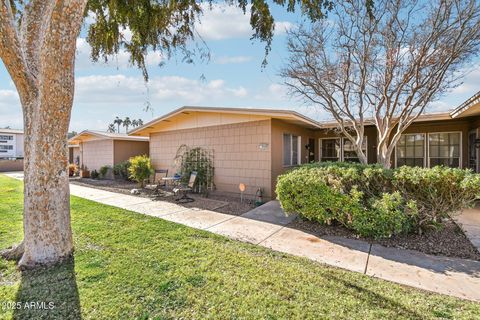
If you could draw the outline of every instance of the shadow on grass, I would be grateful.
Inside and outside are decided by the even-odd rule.
[[[45,268],[23,271],[21,277],[21,283],[16,295],[16,307],[13,315],[13,319],[81,319],[81,312],[79,295],[77,287],[74,266],[74,259],[71,258],[63,263]]]
[[[376,292],[354,282],[337,277],[331,273],[328,277],[339,284],[341,283],[343,287],[350,290],[350,295],[356,299],[359,303],[363,302],[367,306],[374,306],[377,308],[382,309],[389,313],[393,312],[396,318],[415,319],[423,319],[428,318],[428,315],[420,314],[414,310],[410,310],[402,301],[387,297],[378,292]]]

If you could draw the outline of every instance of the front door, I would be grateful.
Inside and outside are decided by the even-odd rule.
[[[308,147],[308,162],[311,163],[315,161],[315,139],[309,138]]]
[[[478,162],[478,150],[476,146],[477,132],[477,130],[473,130],[469,132],[468,141],[468,155],[469,159],[468,164],[469,168],[473,170],[474,172],[478,172],[479,167]]]

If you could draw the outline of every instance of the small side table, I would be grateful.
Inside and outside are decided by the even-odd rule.
[[[174,177],[162,177],[162,181],[165,181],[166,187],[167,190],[169,185],[170,185],[170,189],[173,189],[181,178],[182,177],[176,176],[172,176]]]

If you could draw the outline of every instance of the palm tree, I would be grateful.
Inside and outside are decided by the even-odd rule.
[[[137,127],[138,125],[138,123],[136,119],[133,119],[131,122],[131,123],[133,127]]]
[[[115,129],[115,125],[116,124],[112,123],[108,125],[107,132],[111,133],[115,133],[116,132]]]
[[[113,122],[113,123],[117,125],[117,130],[118,128],[117,132],[120,133],[120,129],[119,128],[120,126],[123,122],[124,121],[117,116]]]
[[[137,121],[137,125],[140,126],[144,125],[143,124],[143,120],[142,119],[138,119]]]
[[[126,129],[126,134],[128,131],[129,126],[133,123],[132,122],[129,117],[126,117],[123,121],[123,125]]]

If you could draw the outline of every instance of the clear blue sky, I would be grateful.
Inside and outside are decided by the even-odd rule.
[[[86,129],[106,130],[107,126],[117,116],[121,117],[140,118],[146,121],[184,105],[272,108],[294,109],[316,119],[329,119],[328,114],[303,105],[300,101],[288,98],[278,73],[286,57],[287,59],[285,29],[299,23],[302,19],[299,14],[290,14],[279,8],[273,8],[277,24],[272,51],[268,57],[268,66],[262,70],[261,65],[264,54],[264,43],[250,41],[251,32],[248,15],[244,16],[239,9],[228,7],[214,7],[213,12],[206,12],[197,30],[205,40],[210,50],[211,58],[209,62],[198,61],[194,64],[184,64],[174,58],[166,62],[165,66],[159,68],[158,63],[163,59],[157,54],[153,54],[148,57],[150,79],[149,83],[144,82],[140,71],[128,65],[128,57],[121,53],[107,64],[102,63],[92,63],[89,58],[89,48],[82,35],[77,44],[76,77],[76,90],[70,130],[80,131]],[[15,88],[8,74],[0,61],[0,127],[23,128],[21,110]],[[476,66],[466,78],[463,84],[431,106],[430,111],[441,111],[454,108],[480,89],[480,60],[477,60]],[[143,111],[147,102],[151,104],[152,110],[147,112]]]

